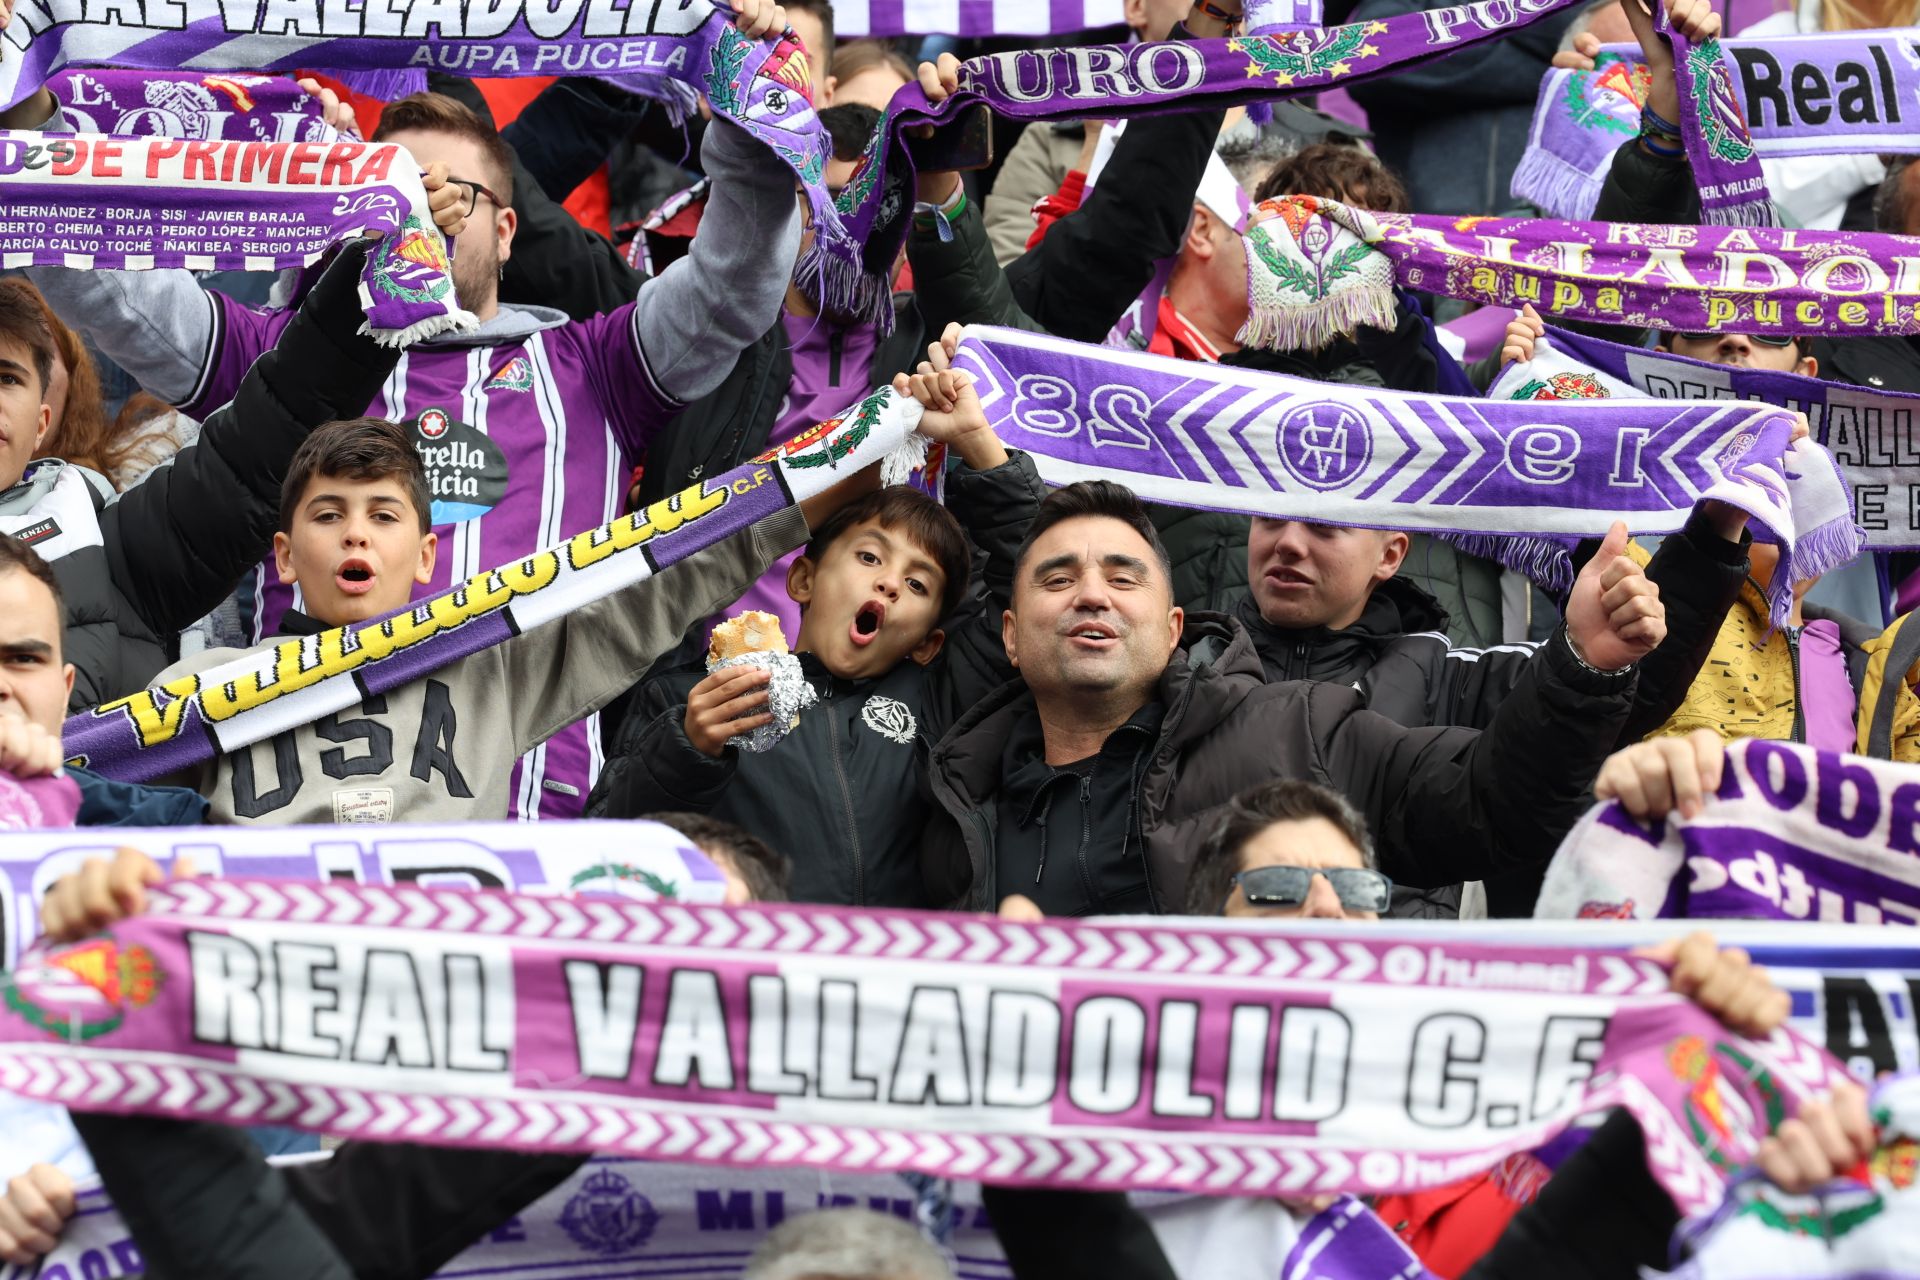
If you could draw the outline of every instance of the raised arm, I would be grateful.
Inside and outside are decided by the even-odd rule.
[[[401,355],[360,334],[365,318],[358,299],[359,278],[370,241],[345,247],[282,330],[276,345],[248,369],[230,404],[206,418],[200,439],[102,511],[101,524],[112,580],[156,633],[166,635],[205,615],[229,593],[244,571],[268,553],[278,520],[282,485],[292,456],[313,429],[330,421],[364,414]]]

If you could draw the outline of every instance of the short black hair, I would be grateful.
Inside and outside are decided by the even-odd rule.
[[[1280,779],[1249,788],[1230,800],[1216,826],[1197,851],[1187,879],[1186,915],[1218,916],[1231,893],[1233,878],[1241,869],[1241,854],[1247,842],[1276,822],[1324,818],[1341,831],[1361,852],[1363,867],[1374,868],[1375,857],[1364,819],[1355,807],[1339,793],[1317,783],[1295,779]]]
[[[644,815],[644,819],[673,828],[711,858],[725,858],[758,903],[783,903],[791,900],[792,865],[790,859],[776,851],[766,842],[736,824],[702,814],[687,812],[657,812]]]
[[[880,113],[868,105],[857,103],[848,103],[827,107],[819,112],[819,117],[829,136],[834,159],[843,162],[854,162],[862,156],[880,120]]]
[[[395,478],[400,482],[413,505],[422,534],[431,529],[431,499],[425,467],[405,427],[384,418],[366,417],[330,422],[314,430],[295,452],[283,484],[279,528],[281,532],[291,532],[294,515],[313,477],[322,476],[368,481]]]
[[[829,518],[811,538],[804,555],[817,566],[836,540],[863,523],[874,523],[884,530],[901,532],[932,558],[944,578],[940,617],[945,618],[957,608],[968,588],[972,558],[964,532],[953,514],[922,491],[903,485],[891,485],[865,495],[846,505]]]
[[[1100,480],[1078,482],[1054,490],[1043,499],[1020,545],[1015,558],[1016,569],[1023,565],[1036,542],[1051,528],[1068,520],[1084,517],[1110,518],[1125,524],[1147,542],[1171,587],[1172,579],[1171,558],[1145,506],[1133,491],[1115,482]]]
[[[1887,172],[1875,194],[1873,205],[1875,228],[1882,232],[1893,234],[1906,234],[1910,200],[1906,180],[1907,173],[1913,162],[1913,156],[1882,156]]]
[[[11,536],[0,536],[0,573],[16,571],[23,572],[40,581],[52,595],[57,615],[64,618],[64,606],[62,593],[52,565],[25,543]]]

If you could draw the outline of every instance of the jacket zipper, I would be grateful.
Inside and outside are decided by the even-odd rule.
[[[1309,646],[1303,641],[1295,644],[1291,659],[1288,665],[1286,679],[1291,680],[1299,680],[1305,678],[1308,661]]]
[[[1087,859],[1087,853],[1091,836],[1091,823],[1090,810],[1092,769],[1080,778],[1080,790],[1082,831],[1077,851],[1077,860],[1080,874],[1090,906],[1097,912],[1101,904],[1095,890]]]
[[[1792,743],[1804,743],[1805,737],[1804,702],[1801,686],[1800,657],[1800,627],[1788,626],[1785,630],[1788,644],[1794,701],[1794,715],[1790,738]]]
[[[844,340],[844,331],[836,329],[829,336],[829,386],[839,387],[841,381],[842,359]]]
[[[853,857],[855,906],[865,906],[864,885],[864,867],[848,776],[842,758],[838,739],[837,720],[833,689],[829,687],[826,698],[830,739],[830,750],[842,795],[849,844]]]

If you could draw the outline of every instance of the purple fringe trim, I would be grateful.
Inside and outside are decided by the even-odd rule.
[[[1822,576],[1856,560],[1867,548],[1867,539],[1861,529],[1847,516],[1830,521],[1809,532],[1797,532],[1793,549],[1793,576],[1798,582]]]
[[[1434,535],[1464,553],[1492,560],[1528,579],[1557,599],[1563,600],[1570,591],[1574,580],[1570,546],[1550,536],[1446,533]]]
[[[413,68],[337,71],[326,71],[330,76],[357,94],[373,98],[386,104],[414,94],[426,92],[427,80],[425,70]]]
[[[813,243],[801,254],[792,277],[802,291],[820,308],[876,326],[883,337],[891,334],[895,320],[890,282],[865,272],[857,252],[851,253],[830,242],[828,236],[816,233]]]
[[[1515,199],[1529,202],[1555,218],[1574,221],[1586,221],[1592,218],[1605,177],[1605,170],[1597,174],[1584,171],[1544,149],[1536,147],[1526,151],[1515,171],[1509,191]]]
[[[1775,207],[1769,198],[1726,206],[1702,208],[1702,220],[1706,225],[1774,228],[1780,225]]]

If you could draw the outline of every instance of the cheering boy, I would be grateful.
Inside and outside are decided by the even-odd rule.
[[[785,508],[667,568],[664,583],[648,578],[384,693],[368,695],[355,712],[331,713],[261,742],[218,755],[182,779],[209,798],[213,821],[281,824],[473,820],[507,811],[514,761],[630,686],[691,625],[735,598],[774,560],[806,539],[810,521],[824,520],[871,483],[866,472],[794,508]],[[281,637],[247,652],[261,653],[283,639],[384,617],[408,605],[415,584],[431,581],[438,545],[429,523],[430,497],[423,465],[404,428],[382,418],[360,418],[322,426],[298,450],[285,481],[273,556],[281,582],[297,587],[300,607],[284,616]],[[231,662],[241,651],[215,649],[164,672],[161,682]],[[923,430],[938,442],[954,429],[955,415],[934,405],[923,417]]]
[[[912,380],[915,396],[950,419],[943,434],[961,464],[947,476],[952,513],[916,490],[895,486],[857,500],[820,528],[788,574],[787,591],[803,612],[795,652],[819,699],[769,751],[748,754],[726,744],[732,736],[768,723],[768,671],[751,665],[706,672],[703,661],[656,671],[640,686],[626,726],[588,803],[589,817],[629,817],[657,810],[694,810],[722,816],[786,850],[794,863],[793,899],[858,906],[929,906],[915,855],[927,807],[921,767],[928,749],[967,707],[1013,677],[1001,638],[1001,617],[1011,594],[1015,552],[1044,492],[1032,460],[1001,445],[965,376],[948,368],[960,326],[951,326]],[[981,588],[969,593],[969,534],[984,559]]]

